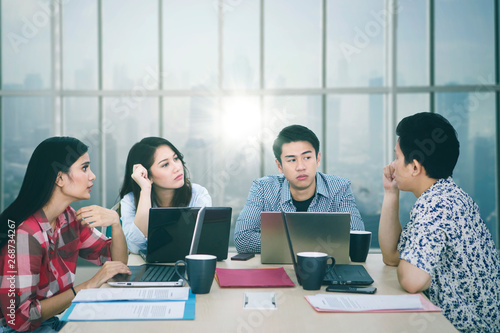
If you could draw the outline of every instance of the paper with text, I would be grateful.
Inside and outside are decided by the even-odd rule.
[[[98,302],[121,301],[155,301],[178,300],[188,300],[189,294],[189,287],[178,287],[168,288],[163,287],[159,288],[108,288],[84,289],[79,292],[73,300],[74,303],[81,302]]]
[[[108,303],[104,302],[94,303],[77,303],[74,307],[69,315],[67,320],[72,321],[88,321],[111,320],[155,320],[178,319],[183,319],[184,315],[185,302],[116,302]]]
[[[419,295],[336,295],[318,294],[311,296],[307,296],[307,298],[313,307],[326,310],[351,311],[355,312],[360,311],[389,310],[397,309],[401,310],[416,309],[422,309],[424,308],[420,299]]]

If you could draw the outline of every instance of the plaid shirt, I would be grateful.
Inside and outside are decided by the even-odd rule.
[[[7,325],[18,331],[31,331],[39,327],[41,323],[41,306],[40,301],[67,290],[73,286],[78,256],[101,266],[106,260],[111,260],[110,251],[111,239],[108,239],[97,230],[81,226],[80,222],[76,220],[75,212],[69,205],[64,212],[57,218],[55,231],[52,229],[42,210],[37,212],[21,223],[14,233],[10,234],[9,242],[1,249],[0,270],[0,319],[2,324]]]
[[[289,183],[283,175],[271,175],[253,181],[248,197],[247,201],[236,222],[235,231],[235,244],[236,248],[239,253],[260,253],[261,249],[260,227],[261,219],[261,212],[279,212],[281,204],[285,212],[295,212],[296,208],[293,204],[289,188]],[[307,212],[347,212],[351,214],[351,230],[364,230],[364,224],[356,205],[354,196],[352,192],[349,179],[343,178],[318,172],[316,174],[316,192],[314,197],[308,208]]]

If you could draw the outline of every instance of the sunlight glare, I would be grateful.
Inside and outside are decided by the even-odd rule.
[[[257,136],[259,132],[260,121],[261,117],[259,107],[258,98],[254,97],[232,97],[226,99],[223,104],[224,114],[223,119],[224,131],[226,139],[233,140],[251,135]]]

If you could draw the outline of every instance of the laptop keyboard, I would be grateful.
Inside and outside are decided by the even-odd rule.
[[[171,278],[175,274],[175,270],[174,266],[160,265],[151,265],[153,266],[148,266],[145,273],[141,276],[140,281],[149,281],[153,282],[164,281],[169,281],[176,280]]]

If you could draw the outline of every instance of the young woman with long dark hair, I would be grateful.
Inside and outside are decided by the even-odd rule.
[[[117,273],[131,273],[126,265],[128,257],[125,239],[117,212],[94,205],[82,208],[75,212],[69,205],[75,201],[89,199],[95,176],[91,170],[87,146],[77,139],[69,137],[52,137],[39,144],[31,156],[19,194],[12,204],[0,214],[0,311],[0,332],[32,331],[39,332],[49,332],[58,331],[62,325],[55,316],[66,309],[80,290],[88,288],[98,288]],[[83,283],[73,286],[78,256],[102,266],[93,278]],[[112,238],[108,239],[95,228],[99,226],[112,227]]]
[[[126,164],[124,180],[120,193],[120,211],[128,247],[131,252],[135,253],[146,250],[149,218],[149,208],[154,207],[199,207],[212,205],[212,200],[207,190],[200,185],[191,183],[188,174],[181,152],[171,143],[166,139],[158,137],[146,137],[134,145],[129,152]]]

